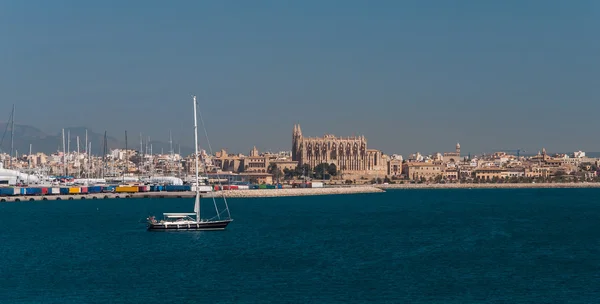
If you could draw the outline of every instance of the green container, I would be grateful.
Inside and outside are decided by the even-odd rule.
[[[260,184],[259,187],[259,189],[267,189],[267,185],[265,184]]]

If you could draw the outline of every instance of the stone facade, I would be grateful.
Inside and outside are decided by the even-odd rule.
[[[443,176],[443,168],[441,164],[428,163],[422,162],[411,162],[403,164],[402,172],[411,180],[417,181],[423,179],[427,181],[433,180],[439,176]]]
[[[322,137],[303,137],[300,125],[294,125],[292,144],[292,160],[297,161],[300,166],[307,164],[312,168],[322,163],[335,164],[339,172],[346,178],[350,179],[364,177],[373,177],[378,176],[383,178],[387,173],[388,169],[387,158],[379,150],[367,148],[367,141],[364,136],[352,137],[338,137],[328,134]]]

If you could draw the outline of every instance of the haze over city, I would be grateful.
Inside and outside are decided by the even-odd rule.
[[[120,139],[126,129],[135,139],[140,133],[167,142],[170,130],[181,145],[193,146],[191,95],[197,94],[213,149],[227,148],[231,152],[248,152],[254,145],[261,150],[290,150],[293,124],[301,123],[305,136],[321,136],[326,132],[341,136],[366,135],[370,146],[391,154],[427,153],[450,150],[460,141],[465,153],[491,152],[495,149],[524,149],[533,153],[544,147],[549,151],[600,151],[596,133],[599,101],[600,42],[596,36],[600,25],[600,3],[593,1],[510,1],[494,2],[464,1],[459,4],[440,1],[298,1],[294,3],[273,1],[101,1],[7,1],[0,3],[0,32],[5,39],[0,54],[4,59],[0,74],[0,121],[7,121],[13,103],[17,106],[16,123],[35,126],[52,135],[67,127],[84,126]]]

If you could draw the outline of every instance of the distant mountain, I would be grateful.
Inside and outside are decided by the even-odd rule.
[[[48,134],[34,126],[15,124],[14,139],[14,148],[18,154],[28,154],[31,143],[33,153],[42,152],[48,154],[63,150],[62,145],[62,131],[60,130],[53,134]],[[69,147],[70,151],[77,151],[77,136],[79,136],[80,146],[80,151],[85,151],[85,127],[72,127],[70,128],[65,128],[65,146]],[[95,155],[101,155],[103,147],[104,133],[97,133],[88,128],[88,141],[92,143],[92,147],[91,152]],[[5,122],[0,124],[0,152],[10,153],[10,144],[11,133],[10,128]],[[109,151],[116,148],[125,148],[124,132],[121,140],[107,134],[107,146]],[[157,141],[151,141],[153,151],[154,155],[162,151],[167,154],[170,149],[169,143]],[[132,135],[128,142],[128,149],[139,150],[139,136]],[[181,146],[181,153],[185,156],[193,153],[193,148]],[[174,146],[175,153],[178,153],[178,147]],[[70,145],[68,143],[69,133],[71,138]]]
[[[600,152],[586,152],[586,156],[592,158],[600,158]]]

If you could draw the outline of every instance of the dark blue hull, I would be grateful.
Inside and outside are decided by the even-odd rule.
[[[223,220],[204,222],[199,223],[183,224],[179,224],[172,223],[170,224],[158,223],[148,224],[148,231],[190,231],[213,230],[224,230],[227,226],[232,220],[228,219],[229,220]]]

